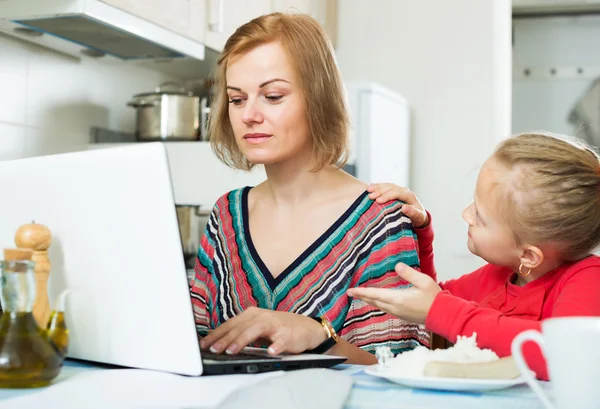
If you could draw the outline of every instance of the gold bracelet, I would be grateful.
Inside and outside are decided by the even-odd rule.
[[[315,317],[310,315],[309,317],[320,323],[323,329],[327,336],[325,341],[315,348],[305,351],[309,353],[321,354],[326,352],[334,346],[340,339],[335,330],[329,321],[325,316]]]
[[[339,342],[339,337],[329,320],[324,316],[321,316],[321,325],[327,335],[328,338],[333,338],[336,343]]]

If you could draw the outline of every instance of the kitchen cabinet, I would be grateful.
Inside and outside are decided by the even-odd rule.
[[[337,0],[272,0],[272,12],[299,12],[307,14],[311,16],[317,20],[327,33],[334,46],[336,45],[337,29]]]
[[[204,30],[198,30],[196,25],[197,21],[192,21],[193,14],[194,0],[172,0],[168,1],[162,0],[99,0],[105,3],[123,10],[177,33],[191,38],[201,42],[203,41]],[[201,0],[202,4],[206,0]]]
[[[192,4],[192,26],[204,27],[205,31],[202,42],[208,47],[221,52],[228,37],[241,25],[261,15],[277,11],[284,12],[301,12],[313,16],[325,28],[335,47],[337,12],[337,0],[190,0]],[[199,39],[201,38],[197,35],[192,38]]]
[[[337,27],[337,0],[172,0],[168,2],[164,0],[99,0],[105,3],[123,10],[177,33],[193,39],[218,52],[222,51],[228,37],[241,25],[256,17],[276,11],[285,12],[299,12],[311,15],[324,27],[335,47]]]
[[[321,25],[324,25],[324,18],[326,14],[325,8],[327,1],[321,0],[272,0],[272,11],[287,12],[299,12],[310,15],[317,20],[318,20]]]
[[[206,16],[204,39],[205,46],[218,51],[222,51],[226,41],[231,34],[241,25],[261,15],[271,13],[271,0],[203,0],[196,3],[199,10],[201,7],[200,3],[204,3],[205,7],[204,11]]]

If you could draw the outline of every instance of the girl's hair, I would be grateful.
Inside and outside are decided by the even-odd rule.
[[[213,150],[218,158],[230,167],[249,171],[254,165],[245,158],[236,143],[229,117],[226,77],[227,66],[232,58],[244,54],[261,45],[276,42],[282,46],[294,68],[303,94],[306,118],[313,145],[313,155],[316,163],[314,170],[318,170],[328,165],[336,165],[341,168],[349,158],[349,141],[348,137],[349,119],[344,86],[333,52],[333,48],[326,34],[317,21],[308,15],[272,13],[254,19],[238,28],[229,38],[219,59],[215,77],[214,98],[211,108],[211,119],[209,125],[209,136]]]
[[[510,184],[503,193],[503,209],[510,211],[505,213],[514,232],[517,243],[527,243],[535,245],[546,243],[558,243],[561,258],[563,262],[579,260],[592,253],[600,243],[600,160],[598,154],[584,143],[575,138],[541,133],[527,133],[515,136],[500,143],[493,156],[511,171]]]

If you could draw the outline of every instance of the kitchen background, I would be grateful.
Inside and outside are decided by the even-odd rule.
[[[10,35],[0,34],[0,161],[107,146],[90,142],[92,128],[132,133],[135,129],[135,109],[125,106],[134,94],[151,90],[164,81],[177,80],[187,84],[207,78],[225,39],[239,24],[269,11],[294,9],[312,14],[323,24],[333,40],[341,70],[347,83],[376,83],[406,99],[410,108],[410,139],[398,153],[397,165],[408,170],[407,183],[432,213],[436,229],[436,256],[440,279],[455,277],[477,268],[483,262],[469,253],[466,246],[466,226],[461,217],[462,209],[471,201],[478,168],[497,143],[512,132],[540,129],[571,133],[581,128],[566,121],[570,110],[600,72],[600,54],[594,51],[596,36],[600,34],[600,17],[593,16],[600,8],[588,1],[514,0],[512,7],[510,0],[378,0],[374,2],[355,0],[172,0],[167,11],[162,1],[120,0],[101,0],[153,22],[167,26],[205,44],[205,60],[180,64],[115,62],[100,58],[66,56]],[[171,142],[167,144],[173,174],[176,201],[180,204],[197,204],[208,210],[218,196],[231,188],[258,183],[265,178],[261,168],[249,174],[230,170],[216,160],[206,142]],[[372,129],[409,126],[380,115]],[[15,0],[0,0],[0,19]],[[399,180],[393,172],[368,181]],[[372,134],[372,145],[395,143]],[[214,33],[210,28],[215,22],[223,24],[223,33]],[[39,0],[18,0],[35,7]],[[214,18],[215,7],[224,19]]]

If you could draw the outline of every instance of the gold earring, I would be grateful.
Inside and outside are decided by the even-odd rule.
[[[518,271],[519,273],[522,277],[526,277],[530,274],[532,269],[530,267],[527,272],[523,273],[522,268],[523,268],[523,264],[520,264]]]

